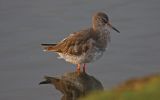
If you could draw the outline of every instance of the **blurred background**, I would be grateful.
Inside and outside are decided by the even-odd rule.
[[[101,81],[106,89],[113,87],[125,80],[133,77],[142,76],[154,73],[160,72],[160,12],[159,0],[78,0],[80,1],[72,0],[4,0],[0,0],[0,99],[3,100],[34,100],[59,100],[61,95],[56,89],[49,85],[38,86],[38,83],[43,80],[43,75],[57,76],[67,72],[71,72],[75,70],[75,65],[67,63],[63,60],[58,60],[56,54],[43,52],[40,43],[53,43],[59,41],[71,33],[91,26],[91,16],[98,11],[102,11],[107,13],[112,23],[122,33],[118,34],[111,30],[111,43],[103,57],[99,60],[93,63],[87,65],[87,72]]]

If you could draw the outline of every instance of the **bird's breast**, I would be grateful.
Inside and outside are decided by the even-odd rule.
[[[110,33],[108,32],[102,32],[98,34],[98,38],[96,44],[96,46],[100,49],[104,49],[108,46],[107,45],[110,41]]]

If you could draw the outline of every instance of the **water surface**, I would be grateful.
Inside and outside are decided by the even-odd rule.
[[[88,0],[79,0],[81,1],[69,0],[59,1],[53,0],[0,0],[0,81],[0,100],[34,100],[60,100],[60,93],[49,85],[43,86],[39,86],[38,83],[43,80],[43,75],[59,75],[65,72],[74,71],[76,66],[67,63],[62,60],[58,60],[56,54],[42,52],[41,43],[50,43],[59,41],[70,33],[91,26],[91,15],[97,11],[103,11],[108,14],[113,25],[122,32],[119,34],[111,30],[112,36],[110,46],[102,58],[98,61],[87,65],[87,72],[99,79],[107,89],[116,85],[126,79],[138,76],[142,76],[158,72],[160,72],[160,24],[160,15],[159,11],[160,7],[160,0]]]

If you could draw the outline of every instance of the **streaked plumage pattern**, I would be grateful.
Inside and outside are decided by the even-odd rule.
[[[47,51],[51,51],[55,52],[59,54],[61,59],[62,58],[66,60],[66,61],[75,64],[83,64],[91,62],[96,60],[100,58],[105,50],[110,40],[110,33],[107,28],[106,25],[107,25],[116,31],[119,32],[117,29],[112,26],[109,22],[108,16],[105,13],[101,12],[97,12],[92,18],[92,27],[84,30],[78,31],[80,32],[75,32],[70,35],[61,41],[56,44],[41,44],[44,46],[44,50]]]

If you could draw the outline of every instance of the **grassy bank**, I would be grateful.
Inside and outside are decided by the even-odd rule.
[[[111,90],[100,92],[96,91],[92,93],[87,96],[80,99],[81,100],[160,100],[160,74],[156,74],[158,75],[152,75],[145,77],[141,78],[137,78],[133,79],[127,81],[122,84],[121,84],[115,88]]]

